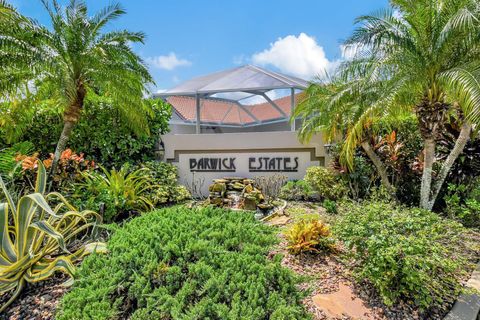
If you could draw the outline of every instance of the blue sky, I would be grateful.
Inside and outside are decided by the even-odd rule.
[[[109,26],[110,29],[127,29],[146,32],[147,37],[145,45],[135,47],[136,52],[148,62],[156,83],[155,90],[166,89],[192,77],[249,63],[260,65],[275,70],[309,79],[324,70],[331,71],[342,58],[341,42],[352,32],[355,17],[387,7],[388,0],[289,0],[162,0],[119,0],[128,13]],[[39,0],[10,0],[24,14],[34,18],[43,23],[48,23],[48,18]],[[86,0],[92,14],[112,1],[106,0]]]

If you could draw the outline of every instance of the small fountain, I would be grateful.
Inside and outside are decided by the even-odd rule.
[[[213,180],[213,184],[209,186],[209,192],[208,203],[220,207],[224,207],[239,210],[247,210],[254,211],[260,208],[264,209],[268,207],[265,202],[265,198],[260,189],[255,186],[254,180],[240,177],[224,177],[226,178]]]

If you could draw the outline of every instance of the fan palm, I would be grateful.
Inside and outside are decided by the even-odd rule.
[[[125,13],[120,4],[112,4],[90,17],[85,2],[80,0],[70,0],[67,6],[61,7],[56,0],[43,0],[42,2],[51,20],[51,28],[44,27],[33,20],[23,16],[5,1],[0,0],[0,64],[2,68],[0,72],[0,92],[5,96],[4,101],[24,100],[32,95],[48,96],[51,103],[59,106],[63,112],[64,126],[56,147],[53,166],[53,171],[62,152],[65,148],[74,127],[81,117],[84,101],[90,94],[101,95],[122,112],[134,131],[139,134],[148,133],[144,114],[149,110],[143,103],[145,86],[153,81],[143,61],[132,50],[130,43],[143,43],[144,34],[125,30],[104,32],[105,26]]]
[[[364,141],[372,123],[378,118],[406,112],[414,113],[418,119],[419,127],[424,143],[424,167],[422,177],[420,206],[431,210],[452,165],[462,151],[472,132],[480,121],[480,61],[479,57],[480,6],[476,0],[394,0],[389,10],[358,18],[359,26],[344,45],[356,51],[355,57],[341,66],[336,78],[339,84],[333,92],[315,101],[315,96],[311,96],[310,108],[299,108],[298,112],[313,115],[312,119],[307,121],[305,131],[315,127],[314,121],[319,121],[320,128],[333,130],[332,124],[327,126],[325,116],[315,115],[320,111],[327,110],[341,118],[336,127],[346,130],[346,139],[342,153],[342,159],[347,165],[352,165],[353,149]],[[433,176],[436,142],[443,128],[446,114],[453,114],[461,124],[461,132],[447,159],[441,165],[440,170],[434,182]]]

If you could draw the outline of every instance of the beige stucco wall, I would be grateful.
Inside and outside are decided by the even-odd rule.
[[[208,186],[213,179],[229,176],[240,176],[244,177],[267,176],[278,174],[284,175],[291,179],[302,179],[307,167],[317,165],[325,165],[329,160],[326,154],[323,140],[321,135],[314,136],[310,142],[303,144],[298,140],[296,132],[286,131],[278,131],[274,132],[254,132],[203,134],[167,134],[162,137],[165,147],[165,160],[179,166],[179,179],[181,183],[189,185],[196,181],[198,183],[203,180],[202,192],[204,196],[208,194]],[[249,160],[252,156],[257,159],[266,157],[273,158],[285,157],[300,162],[295,172],[253,172],[249,168]],[[198,160],[204,158],[235,158],[236,167],[234,172],[195,172],[190,169],[189,162],[192,158]]]

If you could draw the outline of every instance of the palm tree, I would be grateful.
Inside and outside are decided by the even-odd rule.
[[[480,123],[480,61],[479,56],[480,6],[477,0],[393,0],[391,9],[373,15],[363,16],[356,20],[360,25],[344,45],[356,52],[355,57],[342,65],[336,77],[343,87],[326,100],[334,106],[339,105],[335,102],[343,100],[359,108],[358,114],[351,118],[347,127],[346,140],[342,153],[345,162],[351,164],[352,150],[364,140],[366,131],[374,120],[380,117],[406,111],[415,113],[424,143],[424,166],[421,186],[420,207],[431,210],[443,184],[453,164],[470,138],[472,129]],[[446,115],[453,115],[461,125],[461,132],[453,148],[434,179],[433,172],[435,157],[436,142],[442,131]]]
[[[52,171],[54,171],[61,154],[65,148],[74,127],[81,117],[85,99],[90,95],[102,95],[114,106],[119,109],[137,133],[148,133],[145,117],[148,107],[142,103],[146,85],[153,82],[145,64],[132,50],[131,43],[143,43],[145,34],[126,30],[103,32],[105,26],[125,13],[120,4],[111,4],[90,17],[83,0],[71,0],[66,7],[61,7],[56,0],[43,0],[42,2],[51,20],[52,29],[39,25],[36,21],[23,16],[4,0],[0,0],[0,64],[2,68],[0,72],[0,90],[8,101],[26,98],[35,95],[49,96],[50,103],[58,105],[63,111],[63,119],[64,125],[55,150]]]
[[[345,82],[337,77],[333,77],[326,83],[312,83],[304,93],[303,98],[295,109],[293,118],[300,117],[304,119],[298,133],[301,141],[309,141],[314,133],[323,132],[328,142],[337,141],[340,137],[345,139],[340,154],[340,162],[350,170],[353,170],[353,159],[356,148],[360,146],[374,165],[382,184],[391,195],[395,198],[395,189],[389,178],[387,168],[371,146],[370,141],[377,133],[372,124],[381,117],[372,113],[369,107],[372,102],[378,98],[376,90],[368,91],[368,86],[364,91],[356,92],[361,87],[360,83],[363,79],[349,82]],[[390,109],[391,114],[384,109],[383,115],[391,117],[398,116]],[[363,130],[356,130],[359,122],[364,123]],[[357,99],[360,94],[364,95],[363,100]]]

